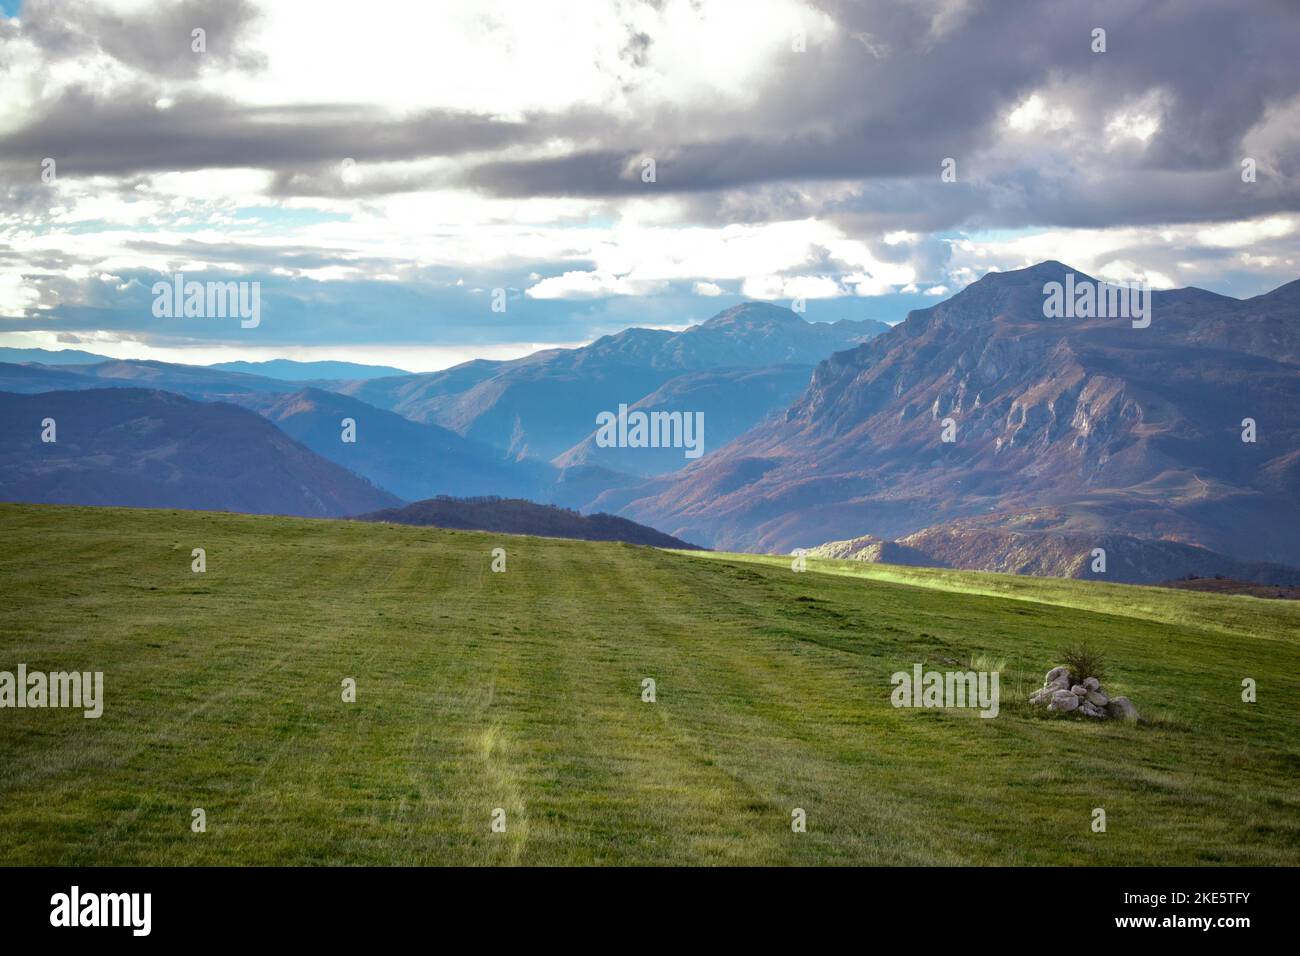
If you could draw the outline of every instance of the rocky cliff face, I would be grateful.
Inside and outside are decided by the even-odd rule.
[[[809,556],[876,563],[942,567],[1017,574],[1103,580],[1120,583],[1158,583],[1192,576],[1212,578],[1215,574],[1265,585],[1286,587],[1300,584],[1300,569],[1274,563],[1242,561],[1202,548],[1165,540],[1150,540],[1110,532],[1096,533],[1020,530],[994,526],[971,526],[958,523],[929,528],[896,541],[886,541],[868,536],[847,541],[829,542],[809,550]]]
[[[854,560],[867,562],[903,565],[945,567],[950,565],[931,554],[897,542],[883,540],[870,535],[844,541],[828,542],[808,550],[806,556],[839,560]]]

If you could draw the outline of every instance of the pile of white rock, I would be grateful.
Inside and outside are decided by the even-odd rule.
[[[1048,709],[1065,713],[1077,711],[1089,717],[1100,719],[1112,718],[1135,721],[1139,718],[1136,710],[1127,697],[1110,698],[1103,691],[1097,677],[1087,677],[1078,682],[1066,666],[1058,666],[1047,673],[1044,686],[1030,697],[1030,702],[1037,705],[1045,705]]]

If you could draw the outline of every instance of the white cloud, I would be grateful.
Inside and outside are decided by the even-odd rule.
[[[742,285],[742,295],[748,298],[765,300],[788,299],[812,299],[837,297],[845,293],[833,278],[825,276],[798,276],[761,275],[746,278]]]
[[[1259,220],[1218,224],[1199,229],[1196,233],[1196,238],[1202,245],[1222,247],[1234,247],[1251,246],[1266,240],[1285,237],[1293,234],[1296,230],[1296,219],[1284,216],[1275,216]]]
[[[742,296],[748,299],[767,300],[774,300],[782,297],[784,289],[784,282],[781,277],[773,275],[747,277],[742,284],[741,292]]]
[[[1058,106],[1049,107],[1042,94],[1035,92],[1009,113],[1006,120],[1007,126],[1016,132],[1025,133],[1043,130],[1056,131],[1064,129],[1070,125],[1074,116],[1068,107]]]
[[[1113,147],[1126,139],[1135,140],[1145,145],[1161,128],[1163,114],[1167,106],[1165,94],[1159,90],[1154,90],[1133,100],[1122,108],[1114,112],[1107,121],[1105,128],[1108,135],[1108,144]]]
[[[794,276],[786,279],[784,283],[784,293],[786,297],[807,299],[832,298],[842,295],[843,291],[835,279],[828,276]]]
[[[615,295],[640,295],[656,291],[654,283],[644,283],[606,273],[571,271],[558,276],[544,279],[527,289],[525,295],[537,299],[547,299],[594,298]]]
[[[791,33],[798,27],[822,37],[835,28],[830,18],[794,0],[760,0],[699,4],[684,0],[671,0],[655,5],[629,2],[591,3],[586,0],[477,0],[471,4],[410,3],[405,0],[370,0],[360,15],[355,4],[341,0],[263,0],[260,17],[244,41],[249,53],[262,53],[268,65],[265,74],[215,74],[204,80],[212,91],[234,92],[247,103],[374,103],[401,112],[443,107],[520,119],[529,111],[595,106],[629,116],[640,109],[702,97],[738,104],[754,100],[770,57],[789,46]],[[629,54],[629,40],[638,33],[648,38],[638,58]],[[339,49],[348,50],[347,69],[338,69]]]
[[[16,316],[23,315],[27,310],[36,308],[39,302],[39,292],[16,272],[0,271],[0,316],[9,315]]]

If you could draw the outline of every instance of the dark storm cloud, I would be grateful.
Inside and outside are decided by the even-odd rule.
[[[827,46],[789,52],[774,62],[761,99],[740,125],[732,114],[714,114],[707,104],[691,104],[689,129],[674,121],[683,141],[657,141],[655,124],[621,128],[620,134],[607,137],[607,147],[565,157],[482,164],[467,174],[466,181],[492,193],[519,196],[542,194],[643,195],[650,187],[664,192],[715,190],[785,180],[844,179],[938,172],[941,158],[961,154],[988,140],[991,117],[1015,93],[1031,89],[1037,72],[1014,57],[989,57],[981,60],[978,83],[966,78],[957,81],[945,50],[929,47],[924,35],[928,22],[914,10],[882,8],[869,21],[841,22],[841,34]],[[874,57],[852,33],[891,34],[890,46],[908,54]],[[641,182],[641,157],[655,157],[657,180],[653,187]],[[748,130],[738,135],[700,137],[701,132],[740,126]]]
[[[477,150],[499,148],[537,135],[529,124],[502,122],[468,114],[434,111],[400,121],[390,121],[354,106],[319,105],[247,107],[214,97],[178,99],[166,109],[156,107],[156,95],[142,87],[128,94],[105,99],[86,89],[71,89],[38,120],[0,138],[0,159],[39,163],[41,157],[55,157],[61,174],[128,176],[137,173],[219,168],[256,167],[284,173],[286,185],[292,177],[328,163],[334,184],[338,184],[337,166],[344,159],[384,161],[452,155]]]
[[[995,170],[989,178],[977,183],[942,184],[928,178],[863,183],[852,198],[827,201],[807,210],[853,230],[938,232],[954,228],[981,229],[1046,227],[1097,228],[1247,219],[1300,209],[1300,182],[1243,184],[1235,164],[1220,170],[1178,174],[1141,169],[1097,175],[1097,170],[1062,162],[1056,169],[1015,168]],[[1050,167],[1055,159],[1047,155],[1045,166]]]
[[[838,209],[851,221],[888,228],[939,229],[960,225],[1011,226],[1052,224],[1086,226],[1244,217],[1300,208],[1300,184],[1295,167],[1300,129],[1294,129],[1271,158],[1274,173],[1245,189],[1238,174],[1245,133],[1300,92],[1300,14],[1283,3],[1218,4],[1213,2],[1065,4],[1004,0],[946,7],[958,12],[946,33],[930,15],[944,4],[829,4],[826,8],[841,27],[836,41],[778,61],[746,135],[661,144],[655,184],[641,182],[639,157],[657,154],[645,130],[625,130],[632,148],[604,147],[555,158],[485,163],[466,173],[466,182],[498,195],[645,195],[647,191],[693,193],[742,190],[781,181],[861,180],[861,195]],[[1066,134],[1043,130],[1014,150],[1006,146],[1005,115],[1033,92],[1050,88],[1077,119]],[[1156,97],[1162,125],[1145,149],[1114,148],[1105,122],[1120,109],[1140,107],[1144,96]],[[698,214],[724,207],[730,215],[745,203],[698,196],[691,207]],[[959,183],[939,184],[939,164],[945,156],[958,161]],[[826,212],[816,201],[786,195],[786,211]],[[1094,27],[1106,28],[1107,52],[1093,53],[1090,46]],[[696,113],[700,131],[710,128],[707,110]]]
[[[494,196],[638,197],[675,193],[695,221],[725,222],[828,215],[847,228],[932,230],[1056,225],[1093,226],[1232,219],[1300,209],[1300,108],[1285,109],[1300,93],[1300,14],[1285,0],[1060,3],[1043,0],[917,0],[871,3],[821,0],[837,28],[824,38],[812,31],[806,50],[775,53],[752,104],[742,109],[706,98],[618,115],[564,109],[511,121],[443,110],[402,118],[345,106],[246,107],[216,98],[177,97],[170,109],[160,110],[148,78],[193,72],[188,29],[201,20],[209,31],[209,55],[238,57],[239,35],[255,20],[246,1],[218,4],[187,0],[156,14],[114,18],[81,4],[33,2],[24,10],[23,33],[54,57],[70,55],[89,43],[146,72],[135,91],[107,101],[84,89],[68,91],[29,124],[0,138],[0,160],[24,164],[55,156],[63,173],[129,176],[156,171],[251,166],[271,171],[273,196],[368,196],[460,185]],[[1009,111],[1039,90],[1074,118],[1067,127],[1016,134],[1004,122]],[[1161,124],[1148,143],[1116,142],[1107,121],[1124,110],[1157,112]],[[633,89],[642,68],[663,70],[652,34],[629,28],[622,57]],[[1261,146],[1259,182],[1246,187],[1237,175],[1247,136],[1269,117],[1282,126]],[[342,159],[393,164],[346,184],[337,173]],[[940,183],[940,162],[957,159],[958,183]],[[457,156],[457,163],[432,174],[419,160]],[[642,182],[642,157],[656,159],[656,182]],[[1095,27],[1106,29],[1107,52],[1090,50]],[[817,184],[854,183],[829,199]],[[546,157],[529,156],[527,148],[543,145]]]
[[[125,13],[114,13],[82,0],[27,0],[22,9],[23,31],[38,46],[55,56],[80,56],[97,49],[130,66],[163,77],[194,77],[201,67],[214,61],[244,69],[255,69],[262,63],[240,47],[240,35],[255,21],[256,11],[247,0],[186,0]],[[206,52],[196,53],[192,47],[192,30],[204,29]]]

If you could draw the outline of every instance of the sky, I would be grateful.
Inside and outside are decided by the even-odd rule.
[[[0,0],[0,346],[79,348],[116,356],[205,363],[235,359],[352,359],[427,371],[476,357],[508,358],[546,347],[580,344],[629,326],[684,328],[745,299],[804,306],[810,321],[873,318],[893,323],[989,273],[1056,258],[1095,277],[1254,296],[1300,276],[1300,10],[1284,0],[1057,3],[1050,0],[603,0],[470,0],[420,4],[390,0]],[[231,318],[155,318],[153,284],[175,277],[261,283],[262,321],[252,329]]]

